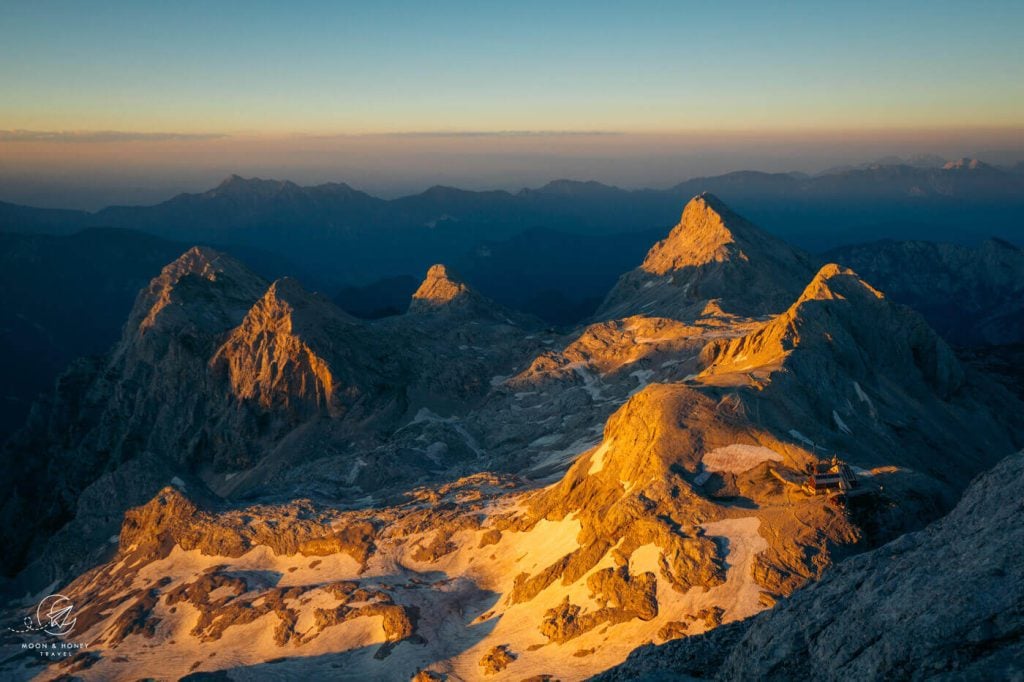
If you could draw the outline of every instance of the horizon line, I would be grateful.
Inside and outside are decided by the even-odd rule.
[[[337,131],[280,130],[191,131],[72,128],[52,130],[44,130],[16,127],[0,129],[0,142],[75,143],[176,142],[229,140],[250,141],[255,139],[280,140],[395,138],[522,138],[549,137],[683,137],[699,135],[747,136],[751,135],[780,136],[796,134],[823,135],[874,135],[910,134],[915,136],[946,132],[983,132],[1024,133],[1024,122],[1017,124],[994,124],[990,125],[968,124],[874,126],[747,126],[622,129],[436,129]]]

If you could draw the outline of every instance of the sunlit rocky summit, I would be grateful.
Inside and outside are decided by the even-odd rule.
[[[79,606],[77,635],[93,644],[75,657],[45,666],[34,656],[10,656],[0,666],[8,678],[136,679],[145,670],[172,678],[222,670],[230,679],[582,679],[612,669],[645,644],[702,642],[729,632],[727,670],[756,677],[775,664],[742,653],[803,632],[814,599],[836,612],[867,562],[889,565],[895,552],[921,554],[967,523],[961,510],[928,535],[914,534],[952,509],[973,478],[1024,446],[1024,406],[1004,385],[962,363],[922,317],[840,263],[820,263],[757,227],[707,193],[688,202],[678,225],[619,281],[589,324],[562,332],[492,303],[441,263],[430,268],[405,314],[373,321],[357,320],[290,278],[267,282],[230,257],[206,248],[192,249],[165,269],[138,298],[120,341],[104,358],[78,362],[4,453],[4,563],[28,603],[53,582]],[[645,649],[614,675],[672,673]],[[992,618],[1018,618],[1004,599],[992,604]],[[1003,562],[996,568],[1020,582],[1021,564]],[[947,600],[958,586],[942,582],[930,598]],[[1021,527],[1005,514],[995,532]],[[860,672],[896,670],[858,662]]]
[[[621,317],[627,313],[682,318],[696,318],[706,311],[710,317],[720,313],[751,316],[781,311],[797,295],[813,272],[810,258],[737,215],[712,194],[703,193],[687,204],[678,223],[666,238],[655,245],[638,268],[622,277],[608,296],[598,313],[602,317]]]

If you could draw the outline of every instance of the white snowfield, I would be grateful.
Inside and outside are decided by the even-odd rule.
[[[702,461],[706,471],[716,472],[743,473],[766,461],[783,461],[783,456],[766,447],[746,444],[734,444],[721,447],[704,454]]]

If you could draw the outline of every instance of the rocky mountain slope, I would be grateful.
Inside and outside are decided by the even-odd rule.
[[[762,233],[715,198],[701,195],[686,206],[680,226],[645,259],[666,292],[653,302],[619,295],[620,307],[593,323],[561,335],[504,313],[441,266],[432,267],[406,314],[370,322],[353,319],[289,279],[268,283],[219,253],[196,248],[171,265],[141,295],[120,342],[105,360],[74,370],[6,455],[7,462],[32,463],[33,490],[5,490],[8,543],[21,549],[7,565],[19,574],[10,587],[33,593],[53,581],[81,608],[77,635],[93,643],[89,650],[49,666],[17,648],[6,648],[0,667],[6,677],[117,679],[221,671],[230,678],[465,679],[585,678],[620,663],[640,644],[688,637],[753,616],[831,571],[836,561],[920,527],[950,509],[971,478],[1024,444],[1024,409],[1012,392],[960,362],[922,319],[839,265],[826,265],[815,274],[800,254]],[[812,495],[803,486],[807,471],[841,456],[859,483],[856,495]],[[62,491],[49,510],[29,506],[45,489]],[[763,287],[748,308],[733,282]],[[7,605],[11,617],[32,606],[34,595]],[[35,545],[11,529],[34,529]]]
[[[916,241],[907,242],[887,241],[839,248],[828,253],[827,257],[850,266],[885,290],[893,299],[911,306],[923,314],[937,331],[952,343],[968,346],[998,345],[1024,342],[1024,250],[1003,240],[989,239],[974,248],[959,245]]]
[[[1024,482],[1024,453],[1017,453],[974,481],[951,514],[920,532],[908,534],[876,550],[848,560],[828,572],[823,579],[758,617],[697,637],[639,649],[624,664],[600,676],[597,680],[751,679],[786,680],[802,677],[833,680],[857,678],[956,679],[1015,679],[1024,674],[1021,611],[1024,594],[1024,518],[1019,489]]]

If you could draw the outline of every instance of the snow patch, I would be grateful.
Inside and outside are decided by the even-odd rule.
[[[582,380],[584,385],[583,387],[594,401],[601,400],[603,396],[599,385],[600,379],[580,364],[571,365],[573,370]]]
[[[788,433],[794,438],[809,446],[813,449],[817,449],[815,443],[809,438],[796,429],[790,429]]]
[[[871,399],[863,390],[857,381],[853,381],[853,387],[858,398],[868,406],[869,412],[872,418],[877,418],[877,411]]]
[[[767,447],[744,444],[734,444],[721,447],[704,454],[702,461],[707,472],[720,472],[741,473],[749,470],[765,461],[783,461],[783,457]]]
[[[602,443],[600,447],[595,451],[591,457],[591,465],[587,473],[591,475],[598,473],[603,470],[604,464],[604,456],[608,451],[612,444],[612,440],[609,440]]]
[[[765,608],[760,599],[761,588],[753,577],[754,560],[756,555],[768,549],[768,543],[759,533],[760,520],[755,517],[727,519],[704,524],[707,536],[727,538],[728,544],[727,563],[728,567],[725,584],[714,587],[703,595],[705,600],[725,609],[724,623],[752,616]]]
[[[540,447],[554,444],[561,440],[564,434],[548,434],[550,435],[543,436],[536,439],[529,444],[529,447]]]
[[[839,415],[837,411],[833,410],[832,414],[835,423],[838,428],[843,432],[847,434],[851,434],[852,432]]]
[[[649,369],[645,369],[641,370],[637,370],[631,373],[630,376],[636,379],[638,383],[637,387],[632,390],[629,394],[631,396],[641,391],[648,385],[650,378],[654,375],[654,371]]]
[[[443,423],[449,423],[455,420],[452,418],[444,418],[430,410],[429,408],[423,407],[417,412],[412,421],[412,423],[432,422]]]

